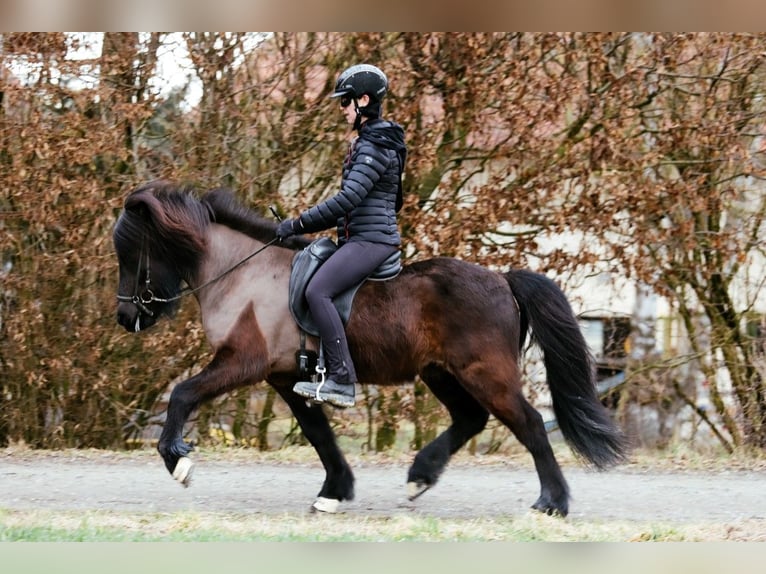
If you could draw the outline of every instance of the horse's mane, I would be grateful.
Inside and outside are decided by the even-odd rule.
[[[224,225],[260,241],[266,243],[274,239],[278,221],[261,216],[255,211],[241,204],[229,188],[217,188],[209,191],[202,197],[201,202],[208,207],[215,222]],[[287,241],[283,242],[283,246],[299,249],[308,245],[309,241],[302,237],[294,237]]]
[[[276,220],[266,218],[240,203],[230,189],[218,188],[208,191],[200,198],[193,187],[181,185],[165,180],[155,180],[139,186],[126,197],[124,215],[119,220],[114,233],[115,244],[119,252],[140,248],[147,236],[155,239],[144,246],[155,256],[174,261],[180,267],[188,269],[195,267],[205,246],[204,231],[211,222],[219,223],[267,244],[275,238],[277,224]],[[305,237],[295,237],[281,243],[285,248],[302,249],[310,243]],[[151,226],[147,228],[146,211],[150,216]]]
[[[118,253],[141,249],[146,249],[149,254],[173,260],[180,267],[189,268],[194,266],[205,246],[204,231],[210,221],[211,215],[208,208],[201,204],[191,188],[178,186],[166,181],[158,180],[141,185],[129,194],[125,200],[123,213],[116,224],[113,236]]]

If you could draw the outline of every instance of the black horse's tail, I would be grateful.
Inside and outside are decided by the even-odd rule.
[[[613,465],[625,459],[626,439],[598,398],[595,382],[594,361],[575,316],[565,295],[555,282],[541,274],[527,270],[510,270],[505,276],[520,308],[523,342],[527,326],[531,329],[531,338],[542,350],[555,415],[559,426],[566,441],[575,452],[600,469]]]

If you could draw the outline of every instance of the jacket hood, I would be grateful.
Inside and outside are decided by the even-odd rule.
[[[366,139],[382,147],[406,154],[406,146],[404,140],[404,128],[395,122],[378,119],[368,120],[363,124],[359,132],[359,137]]]
[[[404,128],[395,122],[379,119],[371,119],[364,123],[359,130],[359,138],[367,140],[381,147],[393,150],[396,152],[399,158],[399,180],[395,208],[398,213],[403,204],[403,196],[402,175],[405,165],[407,157],[407,148],[404,141]]]

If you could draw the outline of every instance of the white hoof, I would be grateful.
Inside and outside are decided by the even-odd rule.
[[[186,457],[180,457],[173,472],[173,478],[183,485],[185,488],[189,486],[194,466],[194,465],[190,458]]]
[[[336,513],[338,509],[340,501],[336,499],[331,499],[323,497],[318,497],[316,501],[313,503],[312,508],[315,511],[323,512],[328,513]]]
[[[430,489],[430,485],[424,483],[414,482],[407,482],[407,496],[410,501],[414,500],[423,494]]]

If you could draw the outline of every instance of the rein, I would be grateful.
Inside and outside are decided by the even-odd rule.
[[[118,294],[116,297],[118,301],[133,303],[140,311],[149,316],[154,317],[154,313],[146,306],[154,302],[165,303],[175,302],[185,296],[193,294],[218,281],[263,251],[268,247],[279,241],[279,237],[274,238],[252,253],[215,277],[195,288],[186,287],[180,291],[177,295],[167,298],[156,297],[150,287],[150,263],[148,251],[144,247],[145,241],[142,240],[141,255],[138,262],[138,266],[136,277],[140,277],[140,271],[143,255],[146,254],[146,274],[145,289],[139,294],[137,281],[135,291],[132,296]]]

